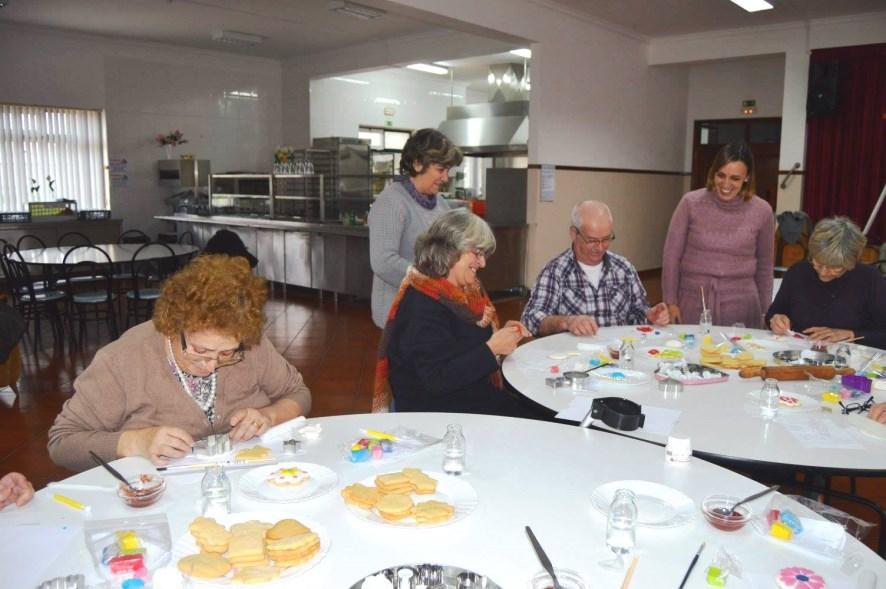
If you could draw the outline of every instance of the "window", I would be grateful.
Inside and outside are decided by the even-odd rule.
[[[76,201],[80,210],[109,209],[104,150],[104,119],[102,111],[78,109],[0,104],[0,211],[15,212],[28,210],[28,201],[51,201],[64,198]]]

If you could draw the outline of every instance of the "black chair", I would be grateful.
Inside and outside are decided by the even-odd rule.
[[[184,244],[195,245],[194,237],[192,231],[185,231],[179,236],[178,241],[179,244]]]
[[[79,246],[84,245],[92,245],[92,242],[90,238],[84,234],[76,231],[72,231],[62,234],[57,241],[57,246],[60,247],[67,245]]]
[[[118,238],[117,244],[146,244],[151,242],[150,237],[142,231],[137,229],[131,229],[122,233]]]
[[[156,242],[142,245],[134,254],[130,262],[129,271],[132,278],[132,288],[126,292],[127,308],[126,327],[144,321],[151,317],[155,301],[159,298],[162,284],[166,278],[178,270],[177,262],[174,251],[168,244],[161,242]],[[146,250],[157,248],[164,249],[168,257],[152,258],[148,259],[144,258]]]
[[[33,351],[36,356],[38,344],[42,344],[42,329],[41,320],[45,313],[49,317],[55,345],[63,343],[64,332],[58,306],[65,298],[65,293],[56,290],[40,289],[35,288],[33,278],[18,249],[8,242],[4,247],[0,259],[0,267],[6,278],[8,286],[8,292],[12,299],[12,303],[24,318],[28,326],[32,321],[34,325],[34,336],[32,340]]]
[[[18,239],[15,245],[18,250],[29,249],[34,249],[38,248],[45,249],[46,245],[42,239],[36,235],[30,234],[25,234]]]
[[[82,245],[70,249],[63,258],[63,284],[68,297],[71,347],[75,346],[74,321],[78,323],[78,332],[81,343],[85,343],[88,322],[105,322],[112,340],[119,336],[116,315],[114,285],[112,275],[113,270],[111,259],[105,251],[95,245]]]

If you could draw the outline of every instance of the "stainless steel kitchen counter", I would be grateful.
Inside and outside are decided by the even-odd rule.
[[[305,231],[315,233],[326,233],[340,235],[364,237],[368,238],[369,233],[368,227],[364,225],[348,226],[337,223],[322,223],[291,221],[250,217],[230,216],[226,215],[204,216],[189,214],[178,214],[169,216],[156,216],[155,219],[168,221],[246,227],[257,229],[263,229],[298,231]]]

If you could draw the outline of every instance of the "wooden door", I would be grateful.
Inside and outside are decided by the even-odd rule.
[[[756,184],[757,194],[771,205],[774,210],[776,207],[781,126],[781,118],[758,118],[754,119],[733,119],[701,120],[695,121],[693,141],[693,155],[691,177],[691,189],[704,188],[708,169],[719,150],[725,143],[745,141],[753,151],[756,168]]]

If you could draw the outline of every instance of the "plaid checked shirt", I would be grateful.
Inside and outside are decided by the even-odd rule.
[[[599,327],[632,324],[643,324],[647,322],[646,312],[648,308],[646,292],[633,265],[626,258],[607,251],[603,261],[603,269],[598,288],[593,287],[579,265],[571,247],[547,263],[540,273],[522,315],[522,323],[536,336],[541,322],[548,315],[586,315],[594,317]]]

